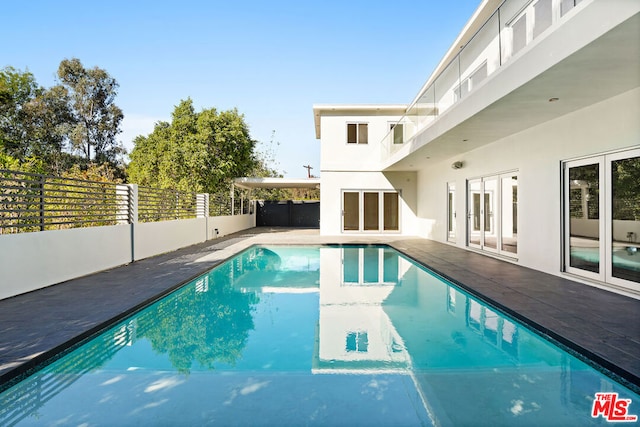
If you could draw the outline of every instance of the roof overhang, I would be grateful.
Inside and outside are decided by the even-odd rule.
[[[413,171],[426,169],[446,159],[464,160],[456,157],[515,134],[585,108],[640,87],[640,10],[629,18],[623,13],[598,21],[598,17],[607,16],[608,2],[594,2],[557,29],[526,48],[525,57],[512,59],[483,81],[477,89],[439,116],[437,121],[427,127],[382,164],[383,171]],[[586,40],[574,36],[569,45],[568,40],[590,24],[593,29]],[[630,2],[624,5],[636,7]]]
[[[322,104],[313,106],[314,119],[316,139],[320,139],[321,135],[320,120],[321,116],[357,116],[361,115],[370,116],[396,116],[400,117],[406,114],[407,108],[407,104]]]
[[[236,187],[244,189],[259,189],[282,188],[319,188],[320,184],[320,178],[301,178],[297,179],[285,178],[274,178],[270,177],[266,178],[246,177],[242,177],[240,178],[235,178],[233,183]]]

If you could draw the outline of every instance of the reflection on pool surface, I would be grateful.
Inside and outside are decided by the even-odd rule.
[[[0,425],[393,425],[606,425],[604,418],[590,417],[596,392],[618,392],[621,398],[632,399],[629,414],[640,414],[640,396],[543,339],[510,318],[476,300],[387,247],[253,247],[117,325],[0,394]]]

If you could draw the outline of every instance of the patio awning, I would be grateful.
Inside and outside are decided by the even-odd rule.
[[[244,177],[240,178],[235,178],[233,182],[235,187],[244,189],[273,188],[319,188],[320,184],[320,178],[300,178],[296,179],[288,178],[266,178]]]

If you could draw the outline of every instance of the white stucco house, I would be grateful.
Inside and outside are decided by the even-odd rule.
[[[640,0],[484,0],[411,102],[405,105],[314,105],[315,133],[321,144],[321,235],[407,235],[432,239],[609,290],[640,298]]]

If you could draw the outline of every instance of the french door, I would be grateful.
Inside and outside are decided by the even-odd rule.
[[[343,191],[342,202],[342,231],[395,232],[399,231],[399,193],[392,191],[375,191],[363,190],[361,191]]]
[[[447,236],[447,241],[455,243],[456,239],[456,222],[455,199],[455,183],[448,183],[447,186]]]
[[[564,197],[564,261],[565,271],[602,282],[640,290],[640,149],[634,149],[564,163],[563,171]]]
[[[469,247],[513,257],[517,256],[517,172],[483,177],[468,181],[467,208],[467,243]]]

